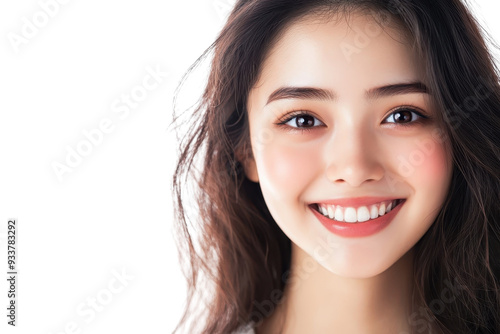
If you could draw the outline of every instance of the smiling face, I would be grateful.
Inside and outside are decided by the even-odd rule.
[[[251,89],[247,104],[253,159],[244,162],[247,178],[259,183],[266,203],[275,221],[292,241],[294,249],[307,253],[331,272],[347,277],[370,277],[385,271],[413,247],[433,223],[446,197],[452,170],[451,155],[445,148],[437,118],[439,110],[434,110],[431,97],[426,91],[422,67],[411,51],[403,35],[386,25],[383,31],[369,15],[351,15],[348,23],[344,20],[319,21],[317,17],[306,17],[290,25],[271,49],[262,65],[258,81]]]

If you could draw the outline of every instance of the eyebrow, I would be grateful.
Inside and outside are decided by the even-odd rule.
[[[284,99],[306,99],[329,100],[336,100],[337,96],[335,92],[325,89],[310,87],[303,87],[287,86],[285,87],[281,87],[275,90],[268,98],[266,105],[274,101]],[[375,99],[383,97],[393,96],[402,94],[417,93],[429,94],[427,87],[422,82],[412,82],[408,83],[402,83],[392,84],[374,88],[364,92],[367,99]]]

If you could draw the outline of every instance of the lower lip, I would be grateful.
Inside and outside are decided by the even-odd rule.
[[[372,219],[365,222],[349,223],[337,221],[327,218],[310,206],[310,208],[322,224],[331,232],[339,236],[352,238],[359,237],[364,237],[372,235],[382,230],[390,224],[393,219],[397,214],[406,201],[403,201],[388,213],[375,219]]]

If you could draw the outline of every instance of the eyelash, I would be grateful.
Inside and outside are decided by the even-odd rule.
[[[284,128],[284,130],[294,132],[294,131],[307,132],[312,130],[318,126],[316,126],[303,128],[297,127],[292,127],[285,124],[299,116],[310,116],[314,118],[319,120],[315,115],[308,111],[302,110],[292,110],[280,118],[277,123],[274,123],[278,126]],[[319,121],[322,123],[324,122]]]
[[[314,114],[306,110],[292,110],[280,118],[277,123],[274,123],[279,127],[285,128],[284,130],[293,132],[298,131],[302,133],[310,131],[318,127],[319,126],[305,127],[292,127],[285,124],[297,117],[302,116],[310,116],[322,123]],[[417,120],[408,123],[382,122],[388,124],[393,124],[405,127],[405,128],[410,127],[427,122],[427,121],[431,120],[431,116],[426,115],[417,108],[411,105],[404,105],[392,109],[389,113],[384,119],[385,120],[396,113],[402,111],[410,111],[418,116]]]

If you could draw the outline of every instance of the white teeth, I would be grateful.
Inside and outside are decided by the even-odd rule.
[[[378,209],[376,205],[372,205],[370,209],[370,218],[373,219],[377,218],[379,214],[378,213]]]
[[[366,206],[362,206],[357,209],[357,221],[360,222],[368,221],[370,218],[370,213],[367,207]]]
[[[317,210],[326,217],[339,221],[349,223],[363,222],[383,216],[397,206],[397,204],[401,201],[397,200],[387,201],[367,206],[361,206],[357,208],[349,207],[344,208],[340,206],[322,204],[318,204]]]
[[[388,213],[392,208],[392,202],[390,203],[389,204],[386,209],[386,213]]]
[[[335,215],[334,212],[333,206],[331,205],[329,205],[328,208],[328,215],[330,219],[333,219]]]
[[[344,216],[343,215],[343,211],[341,207],[339,206],[338,205],[335,211],[335,220],[339,221],[343,221]]]
[[[379,213],[378,211],[379,216],[381,216],[385,215],[386,211],[385,213],[386,209],[385,211],[386,208],[385,203],[381,203],[379,207]]]
[[[357,222],[356,211],[355,209],[351,207],[346,207],[344,213],[344,221],[352,223]]]

